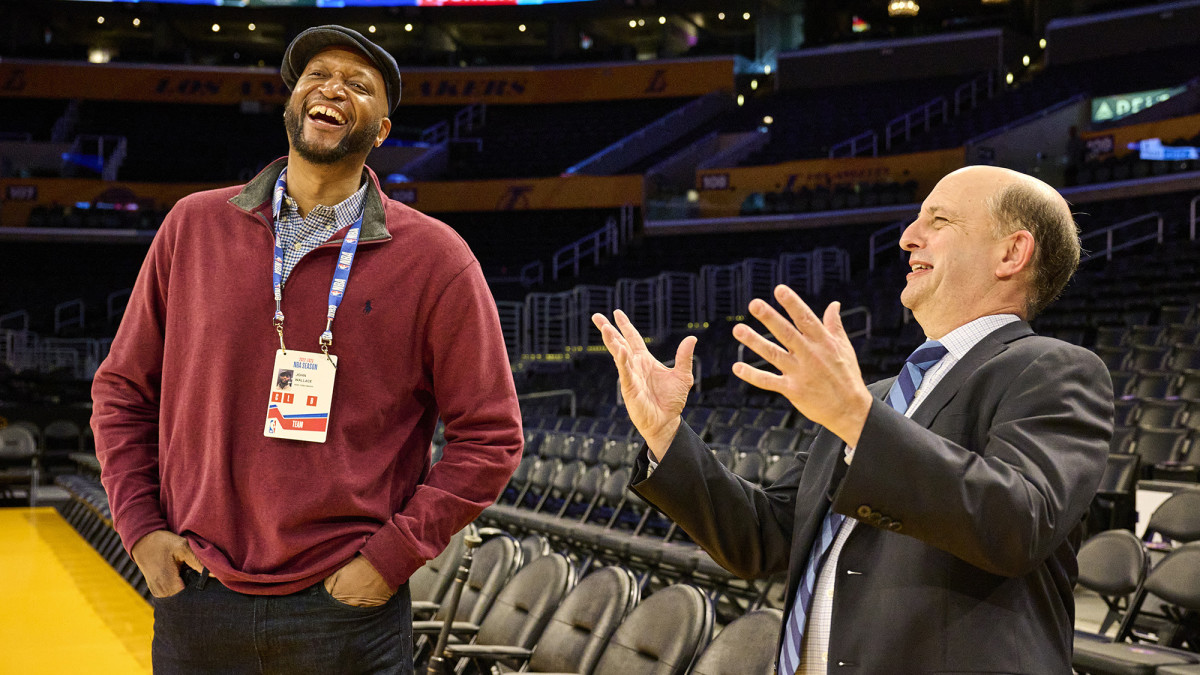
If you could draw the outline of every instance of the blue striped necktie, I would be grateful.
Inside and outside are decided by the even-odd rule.
[[[798,586],[795,600],[789,615],[780,649],[779,666],[779,675],[793,675],[800,664],[804,631],[818,574],[828,555],[830,547],[845,518],[830,508],[823,519],[821,529],[811,549],[803,575]],[[910,355],[888,393],[886,400],[896,410],[902,413],[906,412],[927,370],[943,358],[948,352],[938,341],[928,340]]]

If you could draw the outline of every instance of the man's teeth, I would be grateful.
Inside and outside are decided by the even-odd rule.
[[[345,123],[345,119],[341,113],[335,109],[322,105],[318,105],[311,107],[307,114],[311,117],[318,115],[323,115],[334,119],[337,123],[341,124]]]
[[[913,272],[929,269],[932,269],[932,266],[923,264],[915,264],[911,266]]]

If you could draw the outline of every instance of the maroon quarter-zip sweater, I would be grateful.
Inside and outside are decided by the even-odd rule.
[[[327,441],[322,444],[263,437],[278,338],[273,326],[271,189],[287,160],[279,160],[245,186],[197,193],[178,202],[155,237],[108,355],[94,378],[92,424],[115,525],[127,549],[152,530],[167,529],[185,536],[203,564],[230,589],[253,594],[287,594],[318,582],[361,552],[393,587],[402,583],[495,499],[518,462],[523,445],[519,409],[494,302],[479,266],[465,242],[447,226],[383,195],[371,171],[360,243],[335,325],[332,351],[339,359]],[[317,352],[342,232],[299,260],[282,292],[287,348]],[[438,416],[445,421],[446,444],[441,461],[431,467],[430,442]]]

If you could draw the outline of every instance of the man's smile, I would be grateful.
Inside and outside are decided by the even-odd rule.
[[[346,117],[342,112],[335,107],[327,104],[314,104],[308,108],[307,115],[308,120],[318,127],[333,128],[340,128],[347,124]]]

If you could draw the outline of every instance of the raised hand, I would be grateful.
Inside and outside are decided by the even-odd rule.
[[[680,416],[693,383],[692,358],[697,339],[693,336],[685,337],[677,349],[674,367],[668,368],[651,355],[641,335],[621,310],[614,312],[615,327],[603,314],[594,314],[592,318],[617,366],[622,396],[631,420],[656,458],[661,459],[668,449],[680,424]]]
[[[796,293],[786,286],[780,285],[775,288],[775,296],[790,317],[790,321],[761,299],[754,299],[749,306],[751,314],[761,321],[780,343],[774,344],[744,324],[735,325],[733,336],[780,371],[778,375],[738,362],[733,367],[734,374],[754,386],[784,395],[804,416],[828,429],[852,447],[856,446],[870,409],[872,398],[863,381],[855,353],[840,319],[840,303],[834,302],[826,308],[823,319],[819,318]]]

